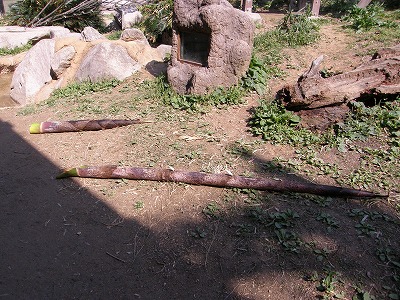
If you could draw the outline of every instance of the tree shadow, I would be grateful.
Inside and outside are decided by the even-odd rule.
[[[304,281],[303,276],[330,266],[349,280],[361,279],[365,286],[380,288],[376,281],[393,269],[388,266],[379,266],[375,251],[381,241],[374,237],[359,236],[350,217],[342,220],[340,229],[330,232],[315,219],[317,212],[329,210],[337,219],[350,208],[366,208],[361,201],[332,199],[333,204],[328,207],[321,206],[319,202],[305,196],[290,194],[262,193],[256,202],[242,202],[242,194],[226,190],[230,200],[218,201],[220,205],[226,205],[226,209],[194,218],[188,216],[169,223],[162,223],[167,229],[152,228],[142,225],[133,218],[125,219],[75,180],[54,180],[60,169],[15,132],[9,123],[0,121],[0,136],[2,143],[0,150],[0,231],[1,255],[0,296],[4,299],[55,299],[66,298],[105,299],[109,298],[130,299],[275,299],[293,299],[294,295],[301,299],[309,299],[315,295],[314,283]],[[302,245],[299,253],[287,249],[276,235],[276,225],[269,225],[248,215],[258,209],[261,218],[264,212],[282,212],[289,208],[298,211],[300,217],[295,222],[298,237],[305,241],[310,241],[309,245]],[[322,260],[318,260],[314,250],[326,245],[332,251]],[[391,225],[384,229],[384,234],[395,236],[397,228]],[[268,163],[254,156],[255,169]],[[399,249],[398,240],[392,240],[392,248]],[[185,187],[177,186],[178,192],[183,191]],[[197,192],[202,187],[192,187]],[[288,282],[294,285],[288,288]],[[271,219],[267,214],[266,221]]]

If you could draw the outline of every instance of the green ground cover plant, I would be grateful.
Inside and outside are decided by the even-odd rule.
[[[0,48],[0,56],[13,55],[15,55],[24,52],[28,51],[32,46],[32,43],[30,42],[25,45],[20,47],[16,47],[11,49],[4,48]]]
[[[372,29],[380,28],[382,27],[393,28],[399,26],[394,21],[389,19],[385,17],[385,10],[382,4],[373,3],[365,8],[360,8],[355,5],[350,9],[347,12],[342,19],[349,23],[348,27],[358,32],[365,31],[369,31]]]

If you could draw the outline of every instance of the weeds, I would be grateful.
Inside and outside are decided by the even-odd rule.
[[[322,213],[322,212],[316,217],[316,221],[317,220],[327,225],[327,227],[328,231],[332,231],[333,228],[338,228],[339,226],[339,222],[333,217],[328,213]]]
[[[154,80],[145,82],[141,85],[141,90],[143,93],[145,98],[150,98],[161,99],[163,104],[171,106],[176,109],[185,110],[189,112],[201,112],[206,110],[213,106],[218,107],[223,107],[227,105],[236,105],[242,103],[243,101],[244,90],[236,86],[225,88],[220,87],[206,95],[180,95],[173,90],[167,82],[165,76],[160,76]]]
[[[389,20],[385,20],[384,15],[384,8],[382,4],[372,4],[364,8],[359,8],[356,4],[351,8],[343,18],[343,20],[349,22],[349,27],[357,32],[366,31],[377,28],[382,27],[395,28],[393,27],[399,26],[393,21]]]
[[[294,146],[301,145],[305,146],[306,145],[314,144],[320,140],[318,136],[305,129],[299,128],[300,117],[291,112],[285,110],[283,106],[274,101],[270,103],[263,102],[255,109],[248,123],[251,128],[251,132],[255,135],[261,135],[263,139],[275,143],[279,143],[288,144]]]
[[[0,56],[13,55],[15,55],[24,52],[28,51],[31,47],[32,49],[32,44],[33,43],[29,42],[28,43],[22,46],[13,48],[12,49],[4,48],[0,48]]]

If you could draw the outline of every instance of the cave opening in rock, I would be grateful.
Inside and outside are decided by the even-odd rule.
[[[180,61],[189,63],[201,66],[206,67],[208,63],[208,59],[210,48],[210,44],[211,38],[210,34],[200,32],[192,31],[191,32],[181,31],[179,34],[178,58]]]

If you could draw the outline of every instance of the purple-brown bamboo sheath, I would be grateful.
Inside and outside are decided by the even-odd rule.
[[[178,182],[197,185],[204,185],[218,187],[227,187],[266,190],[282,192],[290,192],[307,193],[327,196],[348,197],[361,197],[365,198],[380,197],[388,197],[370,192],[333,186],[277,180],[265,178],[254,178],[239,176],[232,176],[224,174],[212,174],[200,172],[191,172],[166,169],[131,167],[120,167],[109,165],[104,166],[84,166],[67,170],[56,177],[59,179],[69,177],[101,178],[106,179],[115,179],[119,178],[139,180],[144,180],[168,182]]]
[[[31,134],[48,133],[74,132],[85,131],[95,131],[125,126],[134,124],[151,123],[151,121],[146,121],[138,119],[130,120],[120,120],[104,119],[102,120],[86,120],[64,121],[48,121],[39,123],[35,123],[31,125],[29,130]]]

